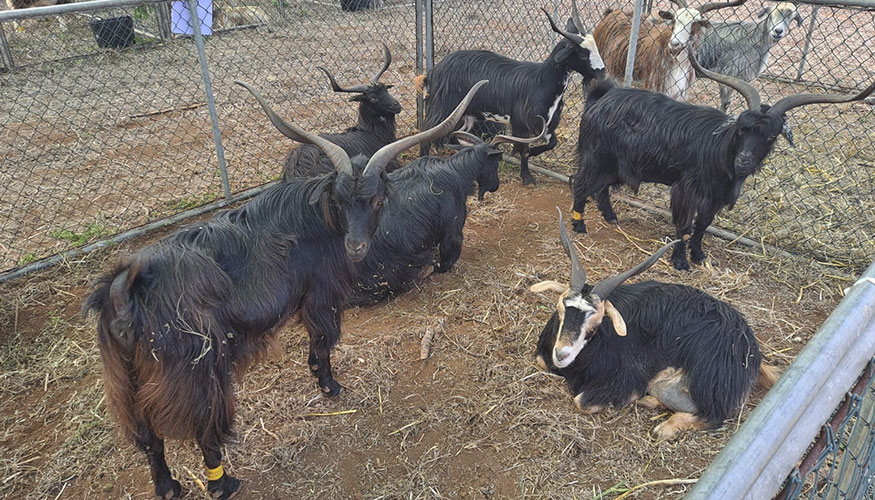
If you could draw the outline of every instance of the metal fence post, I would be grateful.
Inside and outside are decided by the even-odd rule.
[[[14,69],[14,63],[3,28],[2,23],[0,23],[0,56],[2,56],[3,64],[9,69]]]
[[[423,27],[423,6],[424,0],[415,0],[415,35],[416,39],[415,48],[415,57],[416,75],[421,75],[425,74],[424,69],[424,63],[423,59],[424,55],[423,44],[424,46]],[[417,101],[417,130],[423,130],[425,118],[424,99],[422,93],[417,93],[416,99]]]
[[[636,0],[633,14],[632,27],[630,35],[629,45],[625,70],[624,81],[624,86],[629,87],[632,81],[635,60],[635,56],[637,49],[638,36],[644,3],[644,0]]]
[[[225,199],[231,199],[231,193],[218,119],[215,108],[215,101],[212,89],[208,63],[205,55],[204,42],[200,27],[200,21],[197,0],[188,0],[195,40],[207,102],[209,114],[211,119],[213,135],[224,193]]]
[[[433,11],[433,0],[425,0],[424,6],[425,8],[424,14],[425,18],[425,59],[426,69],[429,74],[433,68],[434,64]]]
[[[813,33],[816,25],[816,19],[820,6],[815,6],[812,11],[810,23],[807,32],[806,39],[799,65],[796,78],[797,81],[801,80],[807,57],[810,51]]]

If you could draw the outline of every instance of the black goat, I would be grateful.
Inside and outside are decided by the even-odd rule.
[[[327,76],[334,92],[355,93],[350,101],[359,102],[358,121],[356,125],[336,134],[326,133],[318,135],[339,146],[351,157],[358,155],[369,157],[382,147],[396,140],[396,115],[403,110],[399,102],[387,92],[393,86],[379,83],[379,79],[391,65],[391,54],[387,46],[383,45],[385,60],[384,64],[378,73],[370,79],[369,84],[361,84],[346,88],[340,86],[331,73],[324,68],[319,67]],[[283,181],[298,177],[314,177],[331,172],[334,168],[330,160],[318,147],[308,144],[302,144],[288,154],[284,160]],[[400,166],[394,158],[384,169],[388,174]]]
[[[481,79],[487,79],[491,82],[489,88],[478,94],[469,108],[464,131],[482,119],[509,124],[514,135],[522,137],[531,136],[539,131],[538,115],[546,117],[548,125],[547,144],[529,149],[529,144],[517,144],[514,149],[521,157],[520,175],[524,184],[536,184],[528,168],[528,158],[552,149],[559,143],[554,131],[559,122],[569,75],[572,70],[582,74],[585,83],[603,73],[604,64],[591,34],[582,35],[583,25],[579,18],[575,2],[565,30],[560,29],[546,11],[552,30],[564,37],[553,49],[548,58],[540,63],[514,60],[490,51],[468,50],[454,52],[435,65],[430,74],[417,77],[416,85],[419,90],[425,92],[426,126],[439,122],[448,114],[466,86]],[[419,155],[424,156],[430,152],[430,142],[424,142]]]
[[[334,396],[342,389],[332,376],[329,353],[339,338],[343,306],[355,279],[353,263],[366,256],[390,186],[383,169],[394,156],[425,139],[447,134],[455,126],[480,84],[474,86],[454,114],[438,127],[384,146],[366,163],[361,155],[350,160],[341,148],[281,120],[250,85],[240,83],[253,93],[274,124],[293,140],[317,144],[334,161],[336,172],[318,178],[301,179],[272,186],[242,207],[219,214],[208,222],[192,224],[140,251],[100,279],[83,305],[83,313],[93,310],[98,312],[98,342],[103,362],[106,396],[124,431],[147,455],[157,496],[165,499],[181,496],[180,483],[172,478],[164,457],[164,438],[196,439],[203,453],[210,495],[225,500],[236,494],[241,483],[223,471],[221,448],[233,434],[234,400],[232,381],[263,354],[280,327],[298,311],[310,337],[309,365],[325,395]]]
[[[474,193],[476,183],[480,200],[486,192],[495,192],[499,186],[498,167],[502,152],[496,147],[502,143],[533,143],[543,138],[547,128],[545,122],[541,134],[532,138],[518,138],[499,134],[488,145],[464,132],[456,132],[460,137],[475,144],[461,150],[449,158],[422,157],[388,176],[393,188],[392,202],[387,205],[374,236],[372,249],[364,259],[356,264],[357,283],[350,300],[351,305],[361,306],[375,303],[392,295],[398,295],[412,288],[415,282],[433,272],[449,272],[460,256],[463,240],[463,230],[467,216],[466,198]],[[440,257],[435,263],[435,250]]]
[[[691,287],[650,281],[622,286],[623,281],[651,267],[674,243],[666,245],[633,269],[603,280],[593,287],[586,284],[586,275],[565,229],[560,210],[560,240],[571,261],[571,279],[569,287],[553,281],[542,282],[530,287],[535,292],[550,290],[561,294],[554,313],[541,333],[537,346],[536,361],[541,368],[563,376],[573,394],[576,406],[584,413],[595,413],[610,405],[621,407],[636,401],[647,407],[665,406],[676,413],[653,429],[652,434],[659,439],[671,439],[684,429],[717,428],[739,408],[759,375],[760,385],[768,388],[778,379],[779,370],[762,362],[757,340],[742,314],[731,306]]]
[[[749,109],[733,118],[716,109],[679,102],[653,91],[615,87],[611,81],[598,82],[591,91],[580,123],[578,148],[579,168],[573,179],[574,204],[572,216],[574,231],[586,233],[583,214],[587,197],[593,197],[606,221],[615,222],[617,217],[610,203],[609,186],[624,184],[636,191],[642,182],[655,182],[671,186],[671,211],[678,241],[670,260],[677,269],[690,269],[686,254],[686,239],[690,239],[691,259],[698,264],[707,258],[701,246],[704,233],[718,211],[727,206],[733,208],[746,178],[759,170],[765,158],[772,150],[778,135],[783,134],[792,145],[792,138],[784,113],[798,106],[817,103],[842,103],[863,99],[875,89],[875,83],[855,96],[797,94],[783,98],[771,107],[761,104],[759,95],[753,86],[741,80],[702,69],[690,50],[689,59],[700,74],[734,88],[746,98]]]

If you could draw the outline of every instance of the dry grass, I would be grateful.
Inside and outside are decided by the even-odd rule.
[[[546,180],[535,190],[520,187],[513,168],[502,173],[503,187],[480,204],[472,200],[462,257],[453,273],[426,278],[420,289],[375,308],[349,310],[344,321],[344,336],[334,354],[337,377],[346,389],[336,401],[322,397],[306,366],[306,333],[296,324],[283,329],[270,359],[238,382],[237,443],[227,447],[227,467],[246,482],[242,498],[618,498],[628,492],[640,498],[678,498],[699,475],[763,394],[756,392],[738,418],[716,431],[688,433],[675,442],[654,442],[647,432],[666,416],[634,407],[607,410],[591,417],[576,412],[560,378],[538,372],[531,359],[539,331],[548,318],[555,297],[530,295],[528,286],[541,279],[567,279],[568,265],[558,244],[554,205],[567,206],[571,201],[566,187]],[[97,498],[150,497],[146,460],[118,438],[103,401],[93,319],[79,320],[78,309],[90,281],[121,254],[158,238],[151,237],[97,252],[78,261],[1,286],[0,347],[0,495],[12,498]],[[786,366],[840,298],[838,289],[846,283],[821,267],[784,260],[708,237],[709,265],[681,274],[663,260],[644,277],[694,285],[737,306],[750,320],[769,362]],[[618,203],[621,229],[598,222],[597,211],[587,212],[591,235],[574,237],[593,281],[643,258],[671,231],[669,222]],[[185,468],[202,475],[199,454],[193,443],[170,442],[167,459],[192,499],[201,496]],[[433,338],[430,358],[420,361],[421,339],[427,329],[443,321],[446,327]]]

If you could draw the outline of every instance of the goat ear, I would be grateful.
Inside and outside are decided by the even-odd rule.
[[[763,18],[769,13],[769,9],[768,8],[764,8],[756,14],[756,18],[759,19]]]
[[[554,57],[555,62],[560,63],[569,57],[574,49],[574,47],[568,46],[558,52]]]
[[[354,102],[361,102],[366,100],[365,95],[366,94],[357,94],[351,97],[350,97],[349,101]]]
[[[795,149],[796,147],[794,141],[792,128],[785,122],[782,127],[781,135],[785,138],[791,147]]]
[[[569,289],[568,285],[562,284],[556,281],[550,280],[546,280],[532,285],[529,289],[531,292],[538,293],[545,291],[552,291],[558,293],[564,293]]]
[[[671,21],[675,17],[673,13],[668,11],[660,10],[658,12],[659,17],[663,19]]]
[[[712,132],[712,135],[717,135],[721,133],[736,123],[736,117],[728,117],[725,121]]]
[[[609,300],[604,300],[605,314],[606,316],[611,319],[614,329],[618,336],[627,336],[627,329],[625,321],[620,313]]]
[[[332,175],[325,176],[320,182],[320,183],[312,193],[308,201],[311,206],[316,204],[323,200],[323,196],[327,195],[335,175],[331,174]]]

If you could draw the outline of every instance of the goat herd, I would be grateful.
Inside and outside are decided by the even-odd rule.
[[[763,67],[731,76],[700,67],[695,50],[701,38],[711,64],[729,73],[719,49],[736,50],[736,46],[709,41],[710,32],[762,29],[774,42],[789,31],[789,21],[798,15],[791,4],[780,3],[765,11],[757,23],[709,24],[703,17],[708,11],[740,4],[743,0],[692,8],[676,0],[679,9],[642,22],[637,80],[654,90],[621,88],[603,73],[617,74],[627,57],[631,12],[608,12],[593,34],[585,34],[576,6],[564,30],[547,14],[551,28],[562,37],[543,63],[519,62],[485,50],[453,52],[414,83],[426,96],[427,130],[401,139],[396,138],[395,118],[402,108],[379,79],[392,62],[386,47],[384,67],[366,84],[343,88],[325,68],[333,91],[350,93],[359,105],[359,123],[340,134],[314,135],[279,117],[250,84],[238,82],[253,94],[277,130],[301,145],[286,157],[282,180],[242,206],[181,229],[132,255],[98,280],[82,310],[98,312],[98,335],[107,399],[126,435],[147,455],[157,497],[170,498],[181,496],[181,484],[173,479],[164,457],[164,439],[195,439],[202,450],[210,494],[224,500],[239,492],[240,481],[223,470],[221,448],[233,434],[235,399],[232,381],[258,360],[281,327],[296,313],[310,335],[308,365],[325,396],[336,396],[342,388],[332,375],[330,352],[340,338],[342,312],[347,305],[367,305],[404,292],[429,273],[451,271],[461,252],[467,197],[477,189],[480,198],[498,188],[499,143],[511,143],[520,156],[522,182],[533,183],[526,159],[555,147],[563,99],[571,71],[581,74],[587,98],[579,129],[578,170],[573,177],[572,227],[583,234],[585,199],[593,197],[606,221],[617,220],[608,196],[611,185],[656,182],[671,186],[671,205],[677,238],[635,268],[590,286],[559,213],[560,241],[571,262],[570,284],[547,281],[531,285],[531,291],[558,293],[557,308],[540,335],[535,352],[538,366],[564,376],[580,411],[590,413],[635,402],[652,407],[663,406],[676,413],[653,430],[655,437],[669,440],[685,429],[715,428],[736,411],[755,382],[770,386],[779,370],[762,362],[758,344],[744,317],[731,306],[691,287],[650,281],[623,286],[623,281],[644,271],[673,246],[672,262],[677,269],[688,269],[687,242],[694,262],[703,262],[702,235],[718,210],[737,201],[745,179],[757,171],[781,134],[790,139],[785,112],[803,104],[851,102],[869,96],[875,84],[853,97],[799,94],[766,106],[748,81]],[[680,81],[686,88],[698,73],[742,94],[748,108],[736,118],[714,108],[687,104],[662,93]],[[510,127],[513,135],[496,135],[487,142],[465,131],[484,120]],[[418,144],[423,156],[401,168],[395,157]],[[431,143],[448,144],[459,151],[448,157],[428,157]],[[768,49],[750,61],[764,66]]]

